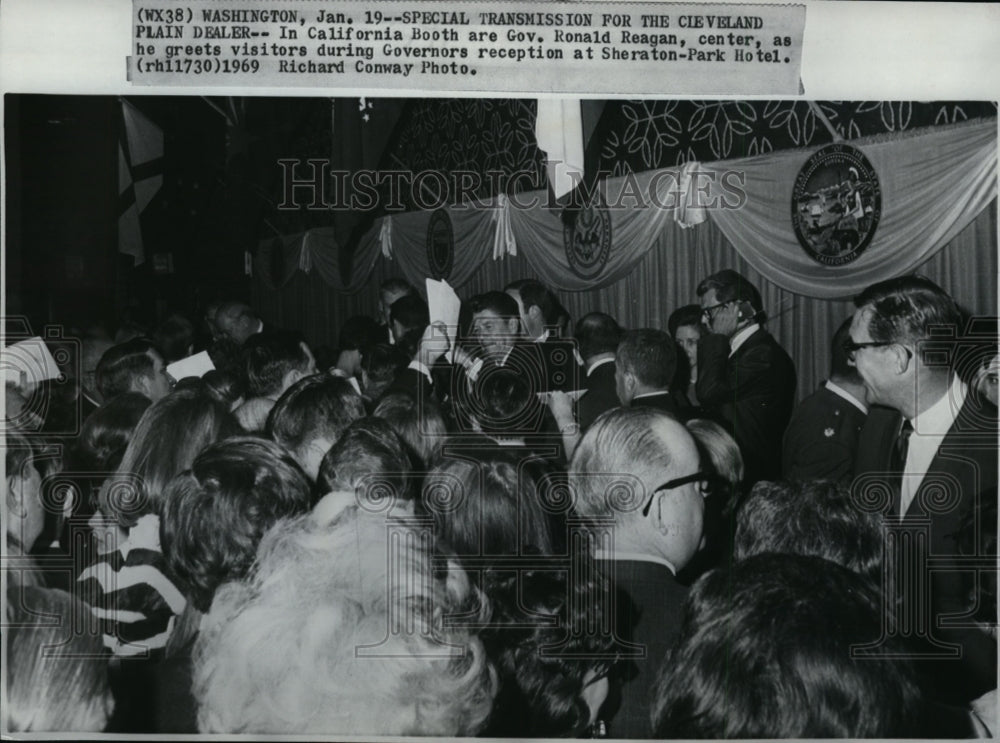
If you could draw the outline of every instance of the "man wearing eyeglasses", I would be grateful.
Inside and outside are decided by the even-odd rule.
[[[702,471],[696,444],[683,425],[666,412],[650,407],[616,408],[600,416],[587,430],[571,459],[569,477],[577,515],[592,521],[598,549],[594,553],[597,569],[612,581],[612,628],[626,670],[601,712],[611,738],[652,738],[650,715],[654,682],[679,628],[687,589],[674,576],[692,559],[702,540],[705,484],[711,476]]]
[[[745,463],[747,484],[780,478],[782,439],[793,409],[796,378],[794,365],[788,354],[763,327],[766,316],[759,291],[737,272],[727,269],[710,275],[696,287],[702,310],[702,320],[708,332],[699,339],[696,390],[696,395],[708,414],[723,423],[738,443]]]
[[[856,308],[845,350],[863,380],[869,401],[892,409],[870,417],[861,434],[854,494],[862,502],[871,502],[871,496],[887,493],[884,510],[892,527],[918,533],[896,544],[926,544],[925,554],[886,555],[917,564],[913,577],[903,574],[900,583],[904,611],[922,627],[937,659],[926,664],[927,673],[946,702],[968,702],[996,686],[996,642],[978,628],[958,628],[954,616],[969,613],[976,601],[976,576],[969,569],[959,570],[959,546],[976,523],[976,514],[997,497],[997,422],[980,414],[969,399],[967,387],[952,367],[962,329],[962,315],[955,301],[937,285],[923,277],[905,276],[869,286],[855,300]],[[952,643],[958,658],[944,658],[940,643]]]

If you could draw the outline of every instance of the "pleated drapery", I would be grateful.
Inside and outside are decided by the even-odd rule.
[[[522,194],[448,208],[455,245],[449,281],[463,297],[498,288],[515,279],[533,277],[554,288],[573,318],[594,310],[607,311],[628,327],[665,327],[670,310],[696,300],[694,289],[703,277],[722,268],[736,268],[761,290],[770,319],[768,326],[797,362],[801,397],[828,375],[828,338],[852,309],[849,298],[874,281],[916,271],[936,281],[973,312],[996,314],[997,270],[996,182],[996,122],[992,119],[936,129],[894,140],[849,143],[864,152],[878,174],[882,190],[882,218],[871,244],[855,262],[835,268],[816,263],[799,247],[791,227],[792,183],[811,151],[784,151],[757,158],[653,171],[633,176],[628,187],[648,188],[655,181],[662,203],[691,203],[693,168],[718,183],[723,172],[744,172],[747,201],[740,209],[609,208],[613,244],[605,267],[591,280],[572,272],[563,243],[563,225],[558,212],[547,208],[545,194]],[[333,345],[340,325],[350,314],[373,314],[377,301],[377,285],[387,277],[404,277],[422,290],[424,279],[432,274],[425,244],[431,211],[384,216],[362,237],[345,278],[331,228],[262,242],[255,265],[255,300],[265,318],[283,326],[300,327],[312,342]],[[626,179],[608,179],[605,196],[614,204]]]

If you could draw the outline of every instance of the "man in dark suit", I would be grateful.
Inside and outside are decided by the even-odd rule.
[[[783,455],[783,475],[785,480],[831,480],[847,485],[853,478],[859,435],[868,414],[864,385],[856,369],[848,363],[844,344],[850,339],[849,332],[851,321],[848,317],[834,334],[831,346],[831,372],[829,380],[796,407],[784,436]]]
[[[704,279],[697,288],[707,333],[699,340],[697,398],[709,416],[723,422],[740,447],[746,469],[746,484],[779,478],[781,473],[781,442],[793,409],[796,377],[793,361],[762,325],[766,318],[759,291],[737,272],[726,269]]]
[[[677,361],[677,350],[673,339],[665,332],[649,328],[624,331],[616,353],[615,368],[616,391],[622,405],[634,407],[652,407],[683,419],[686,409],[686,398],[682,391],[675,391],[671,387],[676,375]]]
[[[586,391],[578,401],[577,414],[580,430],[585,431],[601,413],[620,405],[615,382],[615,362],[616,352],[623,331],[613,317],[607,314],[595,312],[585,316],[578,321],[575,328],[575,337],[580,355],[584,361],[585,375],[583,387]]]
[[[530,279],[512,282],[504,290],[516,302],[523,338],[538,344],[544,370],[544,391],[568,391],[581,389],[580,372],[574,353],[574,346],[570,338],[559,338],[559,321],[562,308],[556,296],[540,282]]]
[[[881,509],[887,514],[887,530],[907,533],[887,542],[889,568],[912,565],[917,569],[899,574],[891,585],[897,589],[887,597],[890,609],[904,616],[887,626],[899,627],[899,621],[924,630],[916,633],[931,657],[920,662],[940,700],[965,703],[996,687],[996,641],[967,620],[978,604],[976,566],[995,572],[995,557],[987,567],[959,547],[984,541],[974,533],[996,537],[995,526],[980,523],[982,514],[995,507],[997,495],[997,419],[984,413],[950,364],[957,356],[955,344],[960,337],[962,316],[955,301],[939,287],[923,277],[907,276],[874,284],[857,297],[847,350],[864,383],[869,401],[886,407],[871,414],[863,432],[853,489],[856,502]]]
[[[618,408],[606,413],[589,428],[574,453],[568,473],[576,512],[591,521],[599,547],[595,554],[598,570],[612,581],[611,602],[612,630],[624,661],[619,684],[600,712],[607,724],[610,738],[652,738],[651,711],[655,681],[679,627],[687,591],[674,576],[691,560],[701,542],[704,506],[702,492],[705,475],[700,472],[698,449],[683,425],[669,415],[652,407]]]

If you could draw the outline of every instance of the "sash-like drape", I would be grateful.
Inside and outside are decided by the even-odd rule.
[[[563,224],[559,211],[548,208],[546,192],[535,192],[448,207],[454,234],[453,265],[447,281],[462,288],[487,260],[522,254],[537,279],[558,290],[580,292],[613,285],[633,272],[651,249],[673,251],[694,243],[707,215],[746,262],[774,285],[800,295],[831,299],[849,297],[875,281],[906,273],[929,260],[973,220],[997,194],[996,121],[991,119],[913,133],[882,141],[853,140],[850,144],[863,152],[877,172],[882,192],[882,217],[870,246],[853,262],[836,268],[817,263],[802,250],[792,229],[792,189],[797,174],[814,150],[783,151],[753,158],[659,170],[607,180],[603,185],[610,223],[611,249],[605,266],[586,279],[574,272],[566,253]],[[379,260],[392,260],[402,275],[419,288],[431,274],[426,244],[430,211],[384,216],[360,239],[348,272],[342,269],[332,227],[263,242],[258,253],[258,269],[274,287],[284,285],[296,270],[315,271],[336,291],[354,294],[367,284]],[[732,183],[741,183],[747,198],[736,208],[720,208],[734,203]],[[283,250],[282,260],[273,260],[273,250]],[[271,275],[273,266],[281,267],[280,276]]]

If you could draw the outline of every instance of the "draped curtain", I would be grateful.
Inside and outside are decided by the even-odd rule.
[[[558,213],[546,207],[546,194],[519,194],[514,205],[504,198],[448,208],[456,247],[449,282],[465,297],[531,276],[556,289],[573,318],[594,310],[608,311],[626,326],[665,327],[670,310],[696,300],[693,290],[702,277],[723,268],[735,268],[761,289],[771,330],[797,361],[801,393],[808,392],[826,376],[830,356],[825,342],[851,310],[850,297],[877,280],[916,271],[938,282],[974,312],[996,314],[997,271],[996,210],[996,122],[992,119],[936,129],[885,141],[851,141],[872,163],[882,187],[882,218],[872,243],[856,261],[840,268],[817,264],[799,247],[791,227],[792,183],[812,151],[788,150],[754,158],[655,171],[607,181],[608,201],[615,203],[622,188],[655,193],[660,203],[688,204],[698,193],[691,172],[708,173],[718,184],[724,172],[743,172],[747,201],[740,209],[609,208],[612,246],[606,266],[591,280],[572,272],[563,244],[563,226]],[[348,272],[342,269],[332,228],[263,242],[257,254],[255,292],[263,316],[280,324],[301,327],[313,342],[336,345],[336,329],[350,314],[373,313],[381,280],[401,275],[422,290],[424,278],[432,275],[425,245],[430,212],[415,212],[382,217],[361,239]]]

